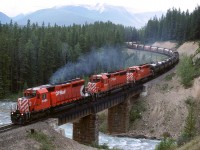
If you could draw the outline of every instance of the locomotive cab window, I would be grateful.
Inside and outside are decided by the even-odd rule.
[[[36,94],[35,93],[31,93],[30,96],[31,98],[36,97]]]
[[[36,95],[35,93],[25,93],[24,96],[29,98],[33,98],[37,96]]]
[[[94,83],[100,82],[100,79],[93,79],[92,82],[96,82]]]
[[[46,99],[46,94],[42,94],[42,99]]]
[[[136,72],[136,70],[130,70],[131,74],[132,73]]]
[[[109,74],[105,76],[109,77],[107,78],[110,78],[112,76]]]
[[[120,74],[121,76],[126,74],[126,72],[121,72]]]

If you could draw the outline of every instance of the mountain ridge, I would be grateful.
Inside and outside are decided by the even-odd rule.
[[[116,24],[121,24],[125,26],[130,26],[138,28],[140,28],[146,24],[149,19],[154,17],[149,13],[141,13],[133,14],[126,10],[124,7],[107,5],[92,7],[80,5],[78,6],[68,5],[70,6],[55,7],[38,10],[34,12],[30,13],[26,15],[22,15],[22,14],[15,17],[10,18],[8,17],[6,21],[0,17],[0,21],[3,20],[5,21],[1,23],[9,22],[12,19],[13,21],[18,23],[20,25],[25,25],[27,24],[27,20],[29,20],[33,23],[37,23],[42,26],[43,22],[47,25],[49,24],[52,25],[56,24],[60,26],[67,26],[75,24],[78,24],[93,23],[96,21],[101,21],[105,22],[110,21]],[[158,15],[158,19],[160,17],[162,12],[155,12],[151,14],[153,14]]]
[[[0,22],[4,24],[10,22],[11,18],[10,18],[5,14],[2,12],[0,12]]]

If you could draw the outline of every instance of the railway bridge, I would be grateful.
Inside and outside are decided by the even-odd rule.
[[[135,100],[134,99],[133,97],[138,95],[142,92],[143,88],[142,84],[133,87],[126,90],[116,91],[116,92],[109,95],[110,96],[101,97],[97,99],[91,103],[88,104],[88,103],[77,105],[73,107],[67,111],[60,114],[53,116],[57,118],[58,118],[58,125],[67,124],[65,123],[73,122],[73,140],[75,140],[81,143],[86,144],[98,144],[99,130],[97,113],[106,109],[108,109],[108,132],[111,133],[124,133],[128,130],[129,122],[129,116],[130,104],[131,100]]]
[[[81,104],[73,107],[64,112],[54,116],[54,117],[58,118],[58,126],[69,122],[73,122],[73,139],[81,143],[86,144],[98,144],[99,131],[98,122],[98,118],[97,113],[103,110],[108,109],[108,133],[124,133],[128,130],[129,122],[129,113],[131,100],[134,100],[133,96],[139,95],[142,91],[144,87],[142,83],[131,88],[125,89],[127,90],[122,89],[111,94],[103,97],[98,98],[90,103]],[[169,57],[171,57],[171,61],[167,60],[158,63],[158,68],[165,68],[161,72],[167,71],[176,64],[172,61],[176,61],[175,58],[172,54],[172,50],[167,49],[149,46],[141,45],[136,46],[132,44],[129,48],[140,50],[149,51],[151,52],[163,54]]]

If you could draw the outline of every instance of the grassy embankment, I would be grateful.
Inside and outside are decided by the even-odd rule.
[[[28,133],[28,138],[30,138],[36,141],[36,142],[40,143],[39,146],[40,144],[40,149],[45,150],[51,150],[55,149],[55,147],[52,142],[54,139],[55,138],[51,138],[47,136],[47,135],[40,131],[34,131],[34,133]]]

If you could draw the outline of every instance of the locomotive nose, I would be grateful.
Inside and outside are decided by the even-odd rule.
[[[87,88],[89,93],[96,93],[97,92],[96,83],[94,83],[88,82],[88,87]]]
[[[22,113],[30,111],[29,110],[29,103],[28,105],[29,100],[27,98],[23,97],[21,98],[19,98],[18,101],[18,110]]]

